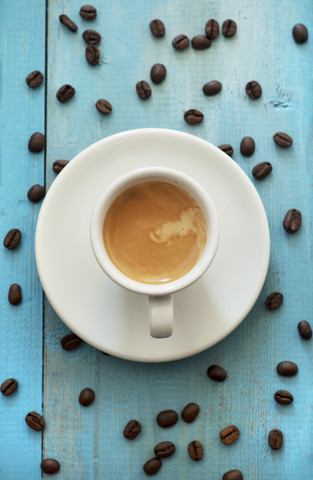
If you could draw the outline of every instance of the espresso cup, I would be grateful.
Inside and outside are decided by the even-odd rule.
[[[219,239],[219,223],[216,209],[209,195],[202,186],[189,176],[177,170],[160,167],[148,167],[134,170],[120,177],[105,190],[96,203],[91,220],[90,231],[91,244],[96,259],[103,271],[118,285],[136,293],[147,295],[149,308],[150,336],[157,338],[166,338],[172,334],[174,317],[173,304],[173,294],[191,285],[204,274],[212,262],[217,251]],[[158,213],[163,212],[163,223],[151,228],[145,233],[143,243],[140,236],[141,228],[147,228],[145,214],[149,217],[151,208],[158,222]],[[169,211],[169,222],[164,219]]]

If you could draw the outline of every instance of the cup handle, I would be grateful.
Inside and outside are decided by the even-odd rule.
[[[173,329],[173,295],[167,295],[163,296],[148,296],[149,307],[150,329],[150,335],[155,338],[166,338],[172,335]]]

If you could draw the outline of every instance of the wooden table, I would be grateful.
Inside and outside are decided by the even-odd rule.
[[[309,480],[312,476],[312,363],[313,341],[304,341],[298,335],[297,322],[310,319],[313,296],[312,251],[312,38],[304,45],[296,45],[291,34],[294,23],[305,23],[313,36],[313,8],[310,0],[289,1],[213,0],[160,0],[154,1],[94,0],[99,15],[92,23],[81,19],[78,13],[82,2],[77,0],[2,0],[0,10],[1,39],[1,233],[3,238],[11,227],[21,228],[22,244],[12,252],[3,247],[1,255],[1,299],[0,382],[11,376],[19,380],[19,389],[10,397],[0,396],[0,479],[41,479],[40,461],[47,457],[57,458],[61,465],[59,479],[129,480],[146,478],[141,465],[153,455],[153,445],[164,439],[173,440],[177,447],[176,455],[164,462],[159,479],[220,479],[225,471],[238,467],[249,480]],[[36,270],[34,251],[34,234],[40,205],[27,200],[27,191],[33,184],[50,185],[55,177],[51,164],[58,159],[70,159],[93,142],[120,131],[148,126],[171,128],[195,134],[215,144],[230,143],[234,148],[234,159],[254,182],[264,203],[270,224],[272,252],[267,280],[255,307],[236,331],[216,346],[192,358],[168,364],[138,364],[105,355],[85,343],[70,353],[61,349],[60,340],[68,331],[44,297]],[[171,45],[172,38],[181,32],[191,36],[202,32],[208,18],[215,18],[221,23],[228,18],[235,19],[239,28],[235,37],[226,40],[221,34],[208,51],[175,52]],[[190,401],[197,401],[202,408],[198,420],[190,425],[181,422],[165,432],[156,425],[155,416],[161,410],[171,408],[180,411]],[[149,79],[150,67],[157,62],[164,63],[169,71],[164,83],[154,87],[151,99],[144,103],[136,96],[135,85],[138,80]],[[102,34],[100,66],[92,67],[85,61],[85,44],[80,35],[87,27],[97,30]],[[301,231],[290,236],[282,229],[282,219],[289,208],[299,208],[304,216]],[[219,441],[219,430],[231,423],[242,430],[238,442],[228,448]],[[23,417],[31,410],[42,412],[47,422],[43,434],[27,427]],[[141,435],[133,442],[126,441],[121,432],[130,418],[139,419],[144,427]],[[27,147],[29,136],[36,131],[46,133],[47,145],[44,153],[30,153]],[[278,377],[276,366],[280,360],[292,360],[299,365],[299,373],[293,378]],[[187,444],[194,439],[202,440],[205,450],[204,460],[195,464],[187,455]],[[214,363],[222,365],[228,372],[228,379],[220,385],[207,378],[206,368]],[[285,303],[276,311],[267,311],[263,302],[271,291],[283,291]],[[273,174],[257,183],[251,173],[253,166],[262,161],[271,161]],[[273,427],[284,432],[284,447],[276,452],[269,449],[267,435]],[[188,126],[183,119],[183,111],[198,107],[206,118],[200,126]],[[75,87],[76,95],[67,105],[56,101],[56,90],[67,82]],[[149,23],[152,18],[163,18],[167,28],[165,39],[157,40],[150,34]],[[257,152],[250,158],[242,157],[239,151],[240,140],[247,135],[254,136]],[[255,79],[261,83],[264,93],[259,101],[251,101],[245,94],[246,82]],[[274,144],[272,136],[277,130],[289,133],[295,140],[291,149],[281,149]],[[276,404],[272,396],[277,389],[289,389],[295,397],[293,405],[286,407]],[[27,74],[36,68],[44,73],[45,81],[38,89],[31,90],[24,81]],[[224,86],[217,97],[204,97],[201,86],[211,79],[219,79]],[[96,391],[96,402],[87,409],[78,404],[79,391],[89,386]],[[24,301],[18,306],[9,305],[7,295],[10,283],[20,283]],[[111,116],[101,116],[94,107],[97,98],[107,98],[114,106]],[[69,32],[57,19],[62,12],[68,14],[78,25],[78,33]]]

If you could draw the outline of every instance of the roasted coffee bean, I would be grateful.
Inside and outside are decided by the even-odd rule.
[[[61,343],[62,348],[67,351],[70,351],[78,347],[81,343],[81,338],[76,335],[77,334],[71,333],[62,338],[60,343]]]
[[[136,420],[132,420],[128,422],[128,423],[125,427],[123,433],[124,437],[128,439],[128,440],[132,440],[136,438],[139,434],[141,431],[141,424]]]
[[[240,151],[243,156],[249,157],[254,153],[255,149],[255,143],[253,138],[248,136],[242,139],[240,146]]]
[[[296,43],[301,44],[306,42],[308,38],[308,31],[306,26],[302,24],[296,24],[293,28],[292,32],[293,36],[294,39]]]
[[[288,361],[281,361],[277,366],[277,373],[283,376],[292,376],[296,375],[298,371],[298,367],[294,362]]]
[[[97,15],[97,11],[96,8],[90,5],[86,5],[82,6],[79,13],[80,13],[80,16],[86,20],[91,20],[95,19]]]
[[[93,403],[95,396],[95,394],[93,390],[89,388],[85,388],[80,392],[79,399],[79,403],[83,406],[88,406],[92,403]]]
[[[253,168],[252,173],[255,179],[257,180],[261,180],[268,176],[272,171],[272,167],[271,163],[267,162],[262,162],[258,164]]]
[[[215,80],[212,80],[204,85],[203,87],[203,91],[206,96],[212,96],[217,94],[221,91],[222,87],[222,85],[219,81]]]
[[[283,294],[282,294],[279,292],[272,292],[267,298],[265,302],[266,308],[270,310],[275,310],[279,308],[283,302]]]
[[[152,458],[145,463],[143,467],[144,472],[148,475],[151,476],[157,473],[160,469],[162,465],[162,463],[160,459],[158,458]]]
[[[312,330],[310,325],[308,321],[303,320],[298,323],[298,330],[301,337],[306,340],[310,339],[312,336]]]
[[[279,390],[275,392],[274,397],[275,401],[280,404],[283,405],[288,405],[292,403],[293,401],[293,395],[289,392],[285,390]]]
[[[210,366],[207,371],[207,375],[213,380],[218,381],[216,382],[221,382],[225,380],[227,376],[227,372],[221,367],[213,364],[213,365]]]
[[[243,476],[241,471],[235,469],[227,472],[223,475],[223,480],[243,480]]]
[[[43,80],[43,74],[39,71],[36,70],[32,72],[26,77],[26,82],[28,86],[32,88],[36,88],[41,85],[41,84]]]
[[[1,389],[1,393],[5,396],[8,396],[14,393],[16,390],[18,386],[18,382],[17,380],[13,378],[9,378],[2,383],[0,389]]]
[[[45,195],[45,187],[41,186],[38,184],[34,185],[29,189],[29,190],[27,194],[29,200],[34,203],[37,203],[42,200],[42,199]]]
[[[15,249],[19,244],[21,240],[21,232],[19,229],[15,229],[15,228],[9,230],[4,239],[3,243],[6,248],[10,250]]]
[[[204,117],[203,114],[203,113],[196,109],[190,109],[184,113],[184,118],[187,123],[192,125],[201,123],[202,122]]]
[[[218,148],[228,155],[228,156],[232,157],[233,153],[234,153],[233,150],[232,146],[229,144],[223,144],[218,147]]]
[[[211,42],[210,38],[204,35],[197,35],[193,37],[191,41],[192,47],[197,50],[203,50],[208,48],[211,46]]]
[[[162,64],[155,64],[151,69],[150,73],[150,77],[152,81],[156,84],[160,84],[165,79],[167,70],[166,71],[166,67]]]
[[[99,112],[105,115],[107,115],[111,113],[112,109],[112,105],[107,100],[103,99],[99,99],[96,103],[96,107]]]
[[[163,22],[159,19],[155,19],[150,22],[150,29],[152,33],[156,38],[160,38],[164,36],[165,34],[165,27]]]
[[[52,168],[55,173],[58,174],[63,170],[63,168],[70,162],[67,160],[56,160],[53,164]]]
[[[22,291],[20,285],[16,284],[12,284],[9,289],[8,295],[8,299],[11,305],[17,305],[21,303],[22,299]]]
[[[60,22],[67,27],[70,31],[75,32],[76,32],[78,28],[77,26],[67,15],[63,14],[59,16],[59,18]]]
[[[246,92],[249,97],[254,100],[260,98],[262,94],[262,88],[260,84],[256,81],[251,81],[246,84]]]
[[[147,82],[143,80],[136,83],[136,90],[139,97],[140,98],[143,100],[145,100],[149,99],[152,93],[151,88],[148,82]]]
[[[172,40],[172,46],[177,50],[182,50],[186,49],[189,45],[190,41],[188,37],[186,35],[182,34],[181,34],[177,36]]]
[[[172,442],[168,441],[163,441],[156,445],[154,449],[154,454],[155,452],[156,457],[161,458],[166,458],[172,456],[175,452],[176,449],[174,444]]]
[[[85,53],[87,62],[91,65],[94,66],[99,64],[100,54],[100,52],[97,46],[93,45],[88,45],[88,47],[86,47],[86,51]]]
[[[83,39],[90,45],[95,45],[101,42],[101,36],[97,31],[90,29],[87,30],[85,30],[82,35]]]
[[[286,214],[283,221],[283,226],[287,233],[296,233],[299,229],[301,225],[302,220],[302,216],[300,211],[296,209],[290,209]]]
[[[293,140],[287,133],[281,132],[277,132],[273,137],[274,142],[279,146],[283,148],[289,148],[293,144]]]
[[[212,40],[217,38],[219,34],[219,24],[216,20],[212,19],[210,19],[206,24],[205,28],[205,32],[208,38],[209,38]]]
[[[280,450],[283,444],[283,433],[278,429],[275,429],[271,430],[268,436],[268,441],[269,445],[272,450]]]
[[[229,445],[235,442],[238,438],[240,433],[239,429],[235,426],[234,425],[230,425],[230,426],[224,428],[220,433],[220,438],[223,443],[227,445]]]
[[[222,34],[226,37],[233,37],[235,34],[237,30],[237,25],[235,21],[230,19],[228,19],[224,21],[222,27]]]
[[[45,422],[44,418],[38,413],[33,411],[26,415],[25,420],[28,426],[32,429],[36,431],[42,431],[45,426]]]
[[[75,94],[75,90],[71,85],[67,84],[65,84],[58,90],[56,96],[58,100],[62,103],[65,103],[69,101]]]
[[[197,461],[201,460],[203,457],[203,447],[201,443],[199,441],[195,440],[195,441],[190,442],[188,446],[188,452],[192,460]]]
[[[172,410],[164,410],[166,411],[162,411],[157,415],[156,420],[159,426],[166,428],[176,424],[178,417],[176,411]]]
[[[41,468],[44,473],[49,474],[53,474],[57,473],[60,469],[60,465],[58,461],[54,459],[48,458],[41,461]]]
[[[193,422],[195,420],[199,413],[200,408],[198,404],[194,403],[188,403],[184,408],[181,414],[182,419],[186,422],[189,423]]]
[[[46,141],[45,142],[45,137],[42,133],[38,132],[34,132],[36,133],[32,134],[29,140],[28,144],[28,148],[31,152],[35,153],[39,153],[40,152],[44,149]]]

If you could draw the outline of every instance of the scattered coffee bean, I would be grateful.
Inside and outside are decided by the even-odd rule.
[[[232,146],[229,144],[223,144],[218,147],[218,148],[228,155],[228,156],[232,157],[233,153],[234,153],[233,150]]]
[[[203,114],[203,113],[196,109],[190,109],[184,113],[184,118],[187,123],[192,125],[201,123],[202,122],[204,117]]]
[[[206,24],[205,28],[205,32],[208,38],[209,38],[212,40],[217,38],[219,34],[219,24],[216,20],[212,19],[210,19]]]
[[[43,80],[43,74],[39,71],[36,70],[32,72],[26,77],[26,82],[29,87],[32,88],[36,88],[41,85],[41,84]]]
[[[222,33],[224,36],[229,38],[234,36],[237,30],[237,25],[235,21],[230,19],[228,19],[224,21],[222,27]]]
[[[254,100],[260,98],[262,94],[262,88],[260,84],[256,81],[251,81],[246,84],[246,92],[249,97]]]
[[[155,19],[150,22],[150,29],[153,35],[157,38],[162,38],[165,34],[165,28],[164,24],[161,20],[157,19]]]
[[[86,51],[85,53],[87,62],[91,65],[94,66],[99,64],[100,54],[100,52],[97,46],[93,45],[89,45],[86,47]]]
[[[21,303],[22,299],[22,291],[20,285],[16,284],[12,284],[9,289],[8,295],[8,299],[11,305],[17,305]]]
[[[172,456],[175,452],[176,449],[174,444],[172,442],[168,441],[163,441],[156,445],[154,449],[154,454],[155,452],[156,457],[161,458],[166,458]]]
[[[289,392],[285,390],[279,390],[275,392],[274,397],[275,401],[280,404],[283,405],[288,405],[292,403],[293,401],[293,395]]]
[[[60,343],[61,343],[62,348],[67,351],[70,351],[78,347],[81,343],[81,338],[76,335],[77,334],[71,333],[62,338]]]
[[[93,390],[89,388],[85,388],[80,392],[79,399],[79,403],[83,406],[88,406],[92,403],[93,403],[95,396],[95,394]]]
[[[87,30],[85,30],[82,35],[83,39],[90,45],[95,45],[101,42],[101,36],[97,31],[90,29]]]
[[[58,100],[62,103],[65,103],[69,101],[75,94],[75,90],[71,85],[67,84],[65,84],[58,90],[56,96]]]
[[[178,417],[176,411],[172,410],[164,410],[166,411],[162,411],[157,415],[156,420],[159,426],[165,428],[167,428],[177,423]]]
[[[38,132],[34,132],[36,133],[32,134],[29,140],[28,144],[28,148],[31,152],[35,153],[39,153],[40,152],[44,149],[46,141],[45,142],[45,137],[42,133]]]
[[[182,34],[181,34],[177,36],[172,40],[172,46],[177,50],[182,50],[186,49],[189,45],[190,41],[188,37],[186,35]]]
[[[63,14],[59,16],[59,18],[60,22],[67,27],[70,31],[75,32],[78,30],[77,26],[67,15]]]
[[[211,42],[210,38],[204,35],[197,35],[193,37],[191,41],[192,47],[197,50],[203,50],[208,48],[211,46]]]
[[[45,187],[38,185],[40,184],[34,184],[29,190],[27,194],[29,200],[34,203],[37,203],[42,200],[42,199],[45,195]]]
[[[242,139],[240,146],[240,151],[243,156],[249,157],[254,153],[255,149],[255,143],[253,138],[248,136]]]
[[[79,13],[80,13],[80,16],[86,20],[91,20],[95,19],[97,15],[97,11],[96,8],[90,5],[86,5],[82,6]]]
[[[60,465],[58,461],[54,459],[48,458],[41,461],[41,468],[44,473],[49,474],[53,474],[57,473],[60,469]]]
[[[18,382],[17,380],[13,378],[9,378],[2,383],[0,389],[1,389],[1,393],[5,396],[8,396],[14,393],[16,390],[18,386]]]
[[[303,320],[298,323],[298,330],[301,337],[306,340],[310,339],[312,336],[312,330],[310,325],[308,321]]]
[[[192,460],[197,461],[201,460],[203,457],[203,447],[201,443],[199,441],[195,440],[195,441],[190,442],[188,446],[188,451],[190,456]]]
[[[195,420],[199,413],[200,408],[198,404],[194,403],[188,403],[184,408],[181,414],[182,419],[186,422],[189,423],[193,422]]]
[[[283,221],[283,226],[287,233],[296,233],[299,229],[301,225],[302,220],[302,216],[300,211],[296,209],[290,209],[286,214]]]
[[[63,168],[70,162],[66,160],[56,160],[53,164],[52,168],[55,173],[58,174],[63,170]]]
[[[44,418],[38,413],[33,411],[26,415],[25,420],[28,426],[32,429],[36,431],[42,431],[45,426],[45,422]]]
[[[151,476],[157,473],[160,469],[162,465],[162,463],[160,459],[158,458],[152,458],[145,463],[143,467],[144,472],[148,475]]]
[[[112,105],[107,100],[103,99],[99,99],[96,103],[96,107],[99,112],[105,115],[107,115],[111,113],[112,109]]]
[[[149,99],[152,93],[150,85],[146,81],[142,80],[142,81],[137,82],[136,86],[136,90],[139,97],[140,98],[143,100],[145,100]]]
[[[150,73],[150,77],[152,81],[156,84],[160,84],[165,79],[166,75],[166,67],[162,64],[155,64],[151,69]]]
[[[272,292],[267,298],[265,302],[266,308],[270,310],[275,310],[279,308],[283,302],[283,294],[282,294],[279,292]]]
[[[216,80],[212,80],[204,85],[203,87],[203,91],[206,96],[212,96],[217,94],[221,91],[222,87],[222,83]]]
[[[308,31],[306,26],[302,24],[296,24],[293,28],[292,32],[293,36],[294,39],[296,43],[301,44],[306,42],[308,38]]]
[[[243,480],[243,476],[241,471],[235,469],[227,472],[223,475],[223,480]]]
[[[14,228],[9,230],[4,239],[3,243],[6,248],[10,250],[15,249],[19,244],[21,240],[21,231],[18,229]]]
[[[296,375],[298,371],[298,367],[294,362],[288,361],[281,361],[277,366],[277,373],[283,376],[292,376]]]
[[[252,173],[255,179],[257,180],[261,180],[268,176],[272,171],[272,167],[271,163],[267,162],[262,162],[258,164],[253,168]]]
[[[293,144],[293,140],[287,133],[281,132],[277,132],[273,137],[274,142],[279,146],[283,148],[289,148]]]
[[[272,450],[280,450],[283,444],[283,433],[278,429],[275,429],[271,430],[268,436],[268,441],[269,445]]]
[[[240,432],[238,428],[236,426],[232,425],[229,426],[224,428],[220,433],[220,438],[223,444],[224,443],[225,445],[229,445],[235,442],[239,437]]]
[[[213,380],[218,381],[216,382],[221,382],[225,380],[227,376],[227,372],[221,367],[217,365],[211,365],[208,369],[207,371],[207,375]]]
[[[141,431],[141,424],[136,420],[132,420],[128,422],[128,423],[125,427],[123,433],[124,437],[128,439],[128,440],[132,440],[136,438],[139,434]]]

